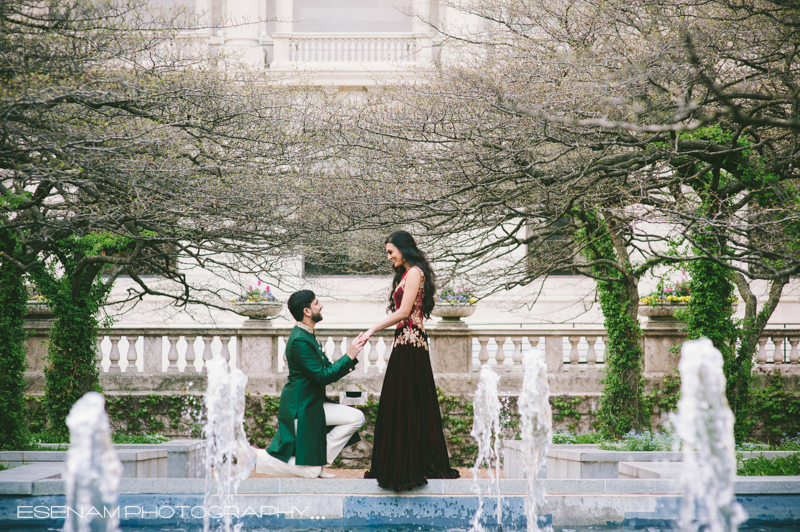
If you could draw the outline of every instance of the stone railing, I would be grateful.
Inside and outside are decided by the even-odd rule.
[[[288,40],[285,58],[276,52],[275,61],[298,63],[308,62],[319,63],[409,63],[416,60],[418,45],[416,37],[412,34],[362,33],[295,33],[288,36],[277,35],[273,37],[275,41]],[[275,50],[281,50],[282,46],[278,45]]]
[[[286,381],[285,341],[292,329],[284,327],[258,326],[249,319],[243,328],[111,328],[98,339],[98,359],[103,389],[111,393],[154,393],[199,392],[205,390],[204,361],[220,354],[248,375],[248,392],[277,395]],[[431,343],[431,360],[437,384],[445,393],[464,394],[474,392],[480,367],[489,363],[501,377],[501,393],[515,394],[520,388],[522,379],[522,357],[536,347],[545,354],[552,394],[593,395],[600,393],[606,338],[604,329],[527,330],[523,329],[474,329],[462,326],[451,327],[441,324],[428,330]],[[391,354],[392,331],[381,331],[371,339],[360,356],[357,371],[328,388],[333,391],[360,390],[370,393],[380,393],[384,370]],[[759,344],[757,368],[800,373],[798,358],[799,329],[766,330]],[[684,339],[683,333],[673,328],[644,328],[645,376],[659,376],[677,365],[677,356],[668,349]],[[43,365],[46,352],[48,325],[45,320],[27,324],[32,336],[27,340],[28,362],[28,393],[37,394],[44,390]],[[316,335],[332,362],[341,357],[360,330],[319,328]]]

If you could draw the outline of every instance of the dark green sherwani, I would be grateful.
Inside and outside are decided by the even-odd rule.
[[[288,381],[282,392],[278,416],[278,430],[267,451],[272,456],[287,463],[292,455],[296,456],[296,465],[313,466],[324,466],[327,462],[327,443],[326,436],[330,429],[326,425],[323,403],[328,400],[325,395],[325,386],[338,380],[353,371],[358,359],[353,360],[345,354],[333,364],[327,358],[315,336],[299,326],[295,326],[288,337],[286,344],[286,355],[289,370]],[[361,440],[356,431],[346,445],[351,445]],[[298,422],[297,435],[294,426],[295,418]]]

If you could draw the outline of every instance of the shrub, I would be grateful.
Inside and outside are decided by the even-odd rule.
[[[607,450],[624,451],[671,451],[679,448],[679,439],[672,433],[668,432],[652,433],[648,430],[638,433],[632,431],[628,433],[618,442],[613,442],[601,443],[601,449]]]
[[[751,459],[743,460],[737,468],[737,475],[744,476],[796,476],[800,475],[800,452],[783,457],[767,458],[762,455]]]
[[[575,434],[568,431],[556,431],[553,436],[553,444],[601,444],[607,442],[607,441],[601,433],[590,432]]]

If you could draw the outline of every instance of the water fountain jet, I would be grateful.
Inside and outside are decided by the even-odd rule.
[[[522,441],[522,454],[527,486],[527,496],[525,500],[525,510],[528,532],[539,532],[537,512],[544,507],[545,500],[544,483],[547,461],[547,454],[553,438],[552,413],[549,401],[549,389],[546,363],[537,348],[523,359],[524,373],[522,391],[518,400],[518,409],[520,416],[520,433]],[[553,528],[547,527],[547,531]]]
[[[484,364],[480,370],[479,381],[473,404],[473,427],[470,433],[478,445],[478,452],[473,469],[473,476],[478,499],[478,507],[472,521],[472,531],[482,531],[483,527],[480,522],[483,511],[483,497],[478,480],[478,472],[481,465],[487,464],[491,483],[494,484],[497,500],[496,516],[498,525],[502,527],[502,500],[499,483],[500,471],[501,425],[500,421],[501,405],[498,394],[499,377],[488,364]]]
[[[70,446],[67,454],[65,479],[67,512],[63,532],[117,532],[119,525],[118,500],[118,490],[123,467],[113,446],[110,434],[110,428],[103,395],[96,392],[89,392],[75,403],[66,419],[66,423],[70,432]]]
[[[736,472],[735,445],[733,431],[734,417],[725,397],[726,381],[723,371],[723,357],[707,337],[683,343],[679,365],[681,381],[681,398],[678,403],[678,411],[674,421],[675,430],[683,442],[683,473],[684,493],[679,524],[684,532],[695,532],[702,529],[706,532],[736,532],[740,523],[747,519],[747,514],[735,500],[733,487]]]
[[[207,362],[208,385],[205,395],[205,404],[207,412],[207,421],[203,432],[206,439],[205,459],[206,463],[206,482],[204,504],[206,509],[204,520],[204,531],[208,532],[210,527],[210,514],[208,510],[211,503],[212,485],[216,488],[217,504],[223,508],[234,506],[234,499],[241,481],[248,478],[256,463],[256,456],[249,444],[244,428],[245,394],[247,378],[241,370],[234,368],[229,370],[226,360],[218,355]],[[232,515],[224,511],[220,530],[231,532]]]

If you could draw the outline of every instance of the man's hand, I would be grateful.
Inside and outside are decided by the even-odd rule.
[[[351,359],[355,360],[359,354],[362,350],[367,340],[362,334],[356,337],[350,345],[347,354]]]

